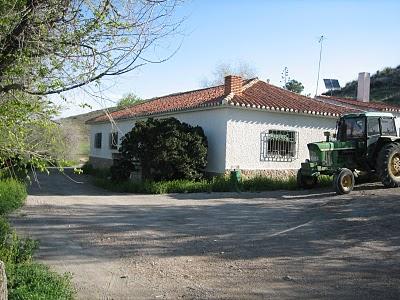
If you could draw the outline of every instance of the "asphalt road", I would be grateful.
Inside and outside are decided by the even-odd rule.
[[[317,190],[309,192],[229,193],[158,195],[133,195],[111,194],[90,185],[85,177],[72,177],[83,183],[76,183],[63,175],[40,176],[41,188],[32,187],[26,205],[12,217],[12,222],[20,233],[39,239],[41,245],[37,258],[59,272],[72,272],[78,299],[334,299],[400,299],[400,189],[384,189],[379,185],[364,185],[350,195],[336,196],[328,190]]]

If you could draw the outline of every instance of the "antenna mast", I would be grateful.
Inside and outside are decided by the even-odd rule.
[[[316,96],[318,95],[319,79],[320,75],[320,70],[322,54],[322,49],[324,37],[325,36],[321,35],[318,42],[320,43],[320,52],[319,56],[318,71],[316,87],[315,97]]]

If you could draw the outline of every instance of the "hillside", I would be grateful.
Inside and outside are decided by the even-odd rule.
[[[377,102],[384,102],[389,103],[400,104],[400,65],[395,68],[386,67],[382,70],[377,72],[371,76],[371,81],[370,100]],[[334,96],[356,98],[357,94],[357,79],[348,83],[340,90],[332,92],[333,97]],[[331,95],[331,92],[328,93],[324,93],[324,95]]]
[[[68,117],[56,120],[62,125],[64,138],[68,141],[69,148],[67,158],[75,162],[83,162],[87,160],[89,155],[89,126],[84,123],[88,120],[104,114],[104,110],[98,110],[87,113]],[[108,108],[109,111],[113,111],[117,108]]]

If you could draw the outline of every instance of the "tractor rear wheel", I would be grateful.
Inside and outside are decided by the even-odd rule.
[[[346,168],[341,168],[343,169],[340,169],[339,173],[335,174],[334,177],[333,182],[336,193],[341,195],[350,193],[353,189],[354,188],[355,180],[354,175],[352,171]]]
[[[318,178],[314,176],[306,176],[301,173],[301,168],[297,173],[297,184],[299,188],[310,189],[316,186],[317,182],[318,182]]]
[[[384,186],[389,187],[400,187],[400,145],[396,143],[389,143],[383,147],[379,153],[378,157],[377,168],[378,175]]]

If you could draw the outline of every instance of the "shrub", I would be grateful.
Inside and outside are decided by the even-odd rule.
[[[129,166],[129,170],[124,170],[120,172],[113,171],[115,175],[122,175],[126,177],[127,172],[134,171],[133,160],[138,160],[142,168],[142,175],[144,179],[151,180],[198,179],[202,177],[202,171],[206,167],[207,161],[207,140],[201,127],[194,127],[186,123],[182,123],[175,118],[157,119],[150,118],[145,121],[138,121],[132,131],[123,137],[120,148],[121,157],[120,168]]]
[[[44,265],[33,263],[24,263],[17,265],[13,271],[12,280],[8,286],[9,288],[9,300],[16,299],[22,300],[35,299],[73,299],[74,295],[74,291],[71,286],[69,275],[65,274],[61,276],[54,272]]]
[[[105,178],[95,178],[94,183],[96,185],[115,192],[139,193],[148,194],[182,193],[209,192],[221,192],[244,191],[251,191],[249,192],[276,190],[280,189],[293,190],[297,188],[296,178],[292,177],[285,179],[276,179],[268,177],[255,177],[247,179],[243,179],[239,184],[234,184],[229,177],[221,176],[212,178],[211,180],[199,180],[195,181],[191,180],[152,181],[134,182],[129,181],[113,182]]]
[[[12,179],[5,180],[0,180],[0,214],[5,214],[10,212],[22,206],[27,196],[26,186],[22,183],[16,180]]]

